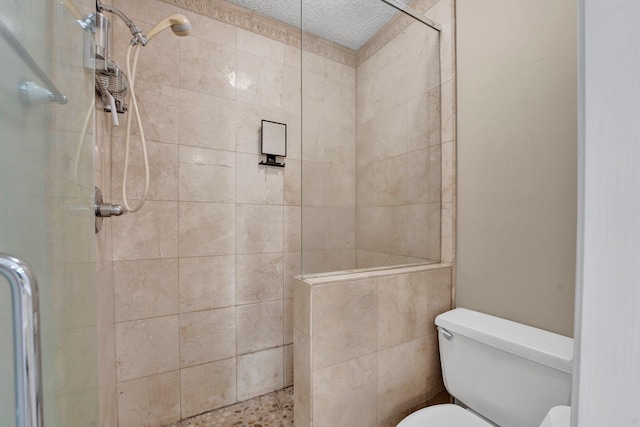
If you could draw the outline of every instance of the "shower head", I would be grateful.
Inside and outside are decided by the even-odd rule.
[[[181,14],[174,14],[156,24],[153,28],[149,30],[145,36],[147,42],[164,30],[170,27],[176,36],[187,36],[191,34],[192,26],[188,18]]]

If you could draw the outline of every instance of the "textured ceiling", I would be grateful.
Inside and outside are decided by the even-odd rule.
[[[302,9],[302,29],[326,39],[355,50],[359,49],[368,39],[374,35],[392,18],[397,14],[398,10],[380,0],[228,0],[234,3],[263,15],[276,19],[299,28],[301,21],[301,7]],[[403,3],[408,3],[409,0],[399,0]]]

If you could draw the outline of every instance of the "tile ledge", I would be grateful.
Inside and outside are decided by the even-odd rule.
[[[358,280],[407,274],[420,272],[441,270],[451,268],[453,264],[449,262],[441,262],[434,264],[428,264],[415,266],[391,268],[378,270],[331,275],[330,276],[316,277],[304,279],[300,276],[296,276],[296,279],[300,280],[313,287]]]

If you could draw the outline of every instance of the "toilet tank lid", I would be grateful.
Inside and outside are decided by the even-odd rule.
[[[562,335],[464,308],[457,308],[437,316],[435,323],[454,335],[459,334],[509,353],[531,360],[567,373],[572,375],[573,359],[573,339]]]

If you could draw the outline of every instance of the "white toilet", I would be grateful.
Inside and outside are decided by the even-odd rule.
[[[572,379],[573,339],[550,332],[474,311],[458,308],[440,315],[435,319],[438,329],[440,354],[444,381],[447,390],[456,400],[456,404],[445,404],[428,407],[413,413],[405,418],[397,427],[515,427],[569,427],[565,409],[555,409],[551,412],[552,407],[569,405]],[[559,411],[566,416],[555,416]]]

